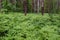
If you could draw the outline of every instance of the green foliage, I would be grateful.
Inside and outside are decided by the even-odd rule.
[[[2,7],[1,11],[2,13],[6,13],[8,11],[7,8],[7,2],[6,1],[8,0],[4,0],[2,3]]]
[[[38,14],[29,14],[26,16],[25,17],[23,13],[12,13],[8,14],[0,14],[0,40],[60,40],[60,16],[59,18],[60,14],[55,14],[51,17],[53,18],[52,20],[48,14],[46,14],[43,16],[40,14],[36,15]],[[4,34],[4,35],[3,36],[3,34]]]
[[[8,10],[6,9],[1,9],[1,13],[8,13]]]
[[[10,12],[16,9],[16,6],[9,2],[9,0],[2,0],[2,7],[1,12],[6,13]]]

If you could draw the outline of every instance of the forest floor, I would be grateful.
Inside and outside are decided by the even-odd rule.
[[[43,16],[41,14],[34,14],[35,13],[27,14],[26,16],[24,16],[24,13],[9,13],[9,14],[0,14],[0,40],[60,40],[60,14],[53,14],[53,15],[51,15],[51,17],[46,13]],[[52,18],[51,18],[52,17]]]

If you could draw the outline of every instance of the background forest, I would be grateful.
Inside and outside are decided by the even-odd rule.
[[[26,2],[26,4],[24,4],[24,0],[0,0],[0,8],[2,8],[2,12],[4,10],[8,11],[19,12],[24,12],[24,5],[27,5],[27,9],[28,11],[26,12],[37,12],[37,13],[41,12],[42,2],[45,2],[43,3],[44,7],[44,12],[53,11],[54,12],[58,12],[60,9],[60,0],[25,0]]]
[[[60,0],[0,0],[0,40],[60,40]]]

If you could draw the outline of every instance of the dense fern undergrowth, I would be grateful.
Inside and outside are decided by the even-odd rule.
[[[32,14],[34,13],[29,14],[28,13],[25,17],[23,13],[14,13],[4,14],[0,13],[0,40],[60,40],[60,14],[56,14],[52,15],[52,20],[48,14],[44,14],[44,16],[43,16],[40,14]]]

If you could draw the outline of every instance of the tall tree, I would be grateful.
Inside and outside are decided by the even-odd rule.
[[[36,14],[36,0],[34,0],[34,11]]]
[[[32,12],[34,12],[34,0],[32,0]]]
[[[25,16],[27,15],[27,0],[23,0],[23,4]]]
[[[2,7],[1,3],[3,1],[1,0],[0,0],[0,11]]]
[[[41,7],[42,16],[44,13],[44,0],[42,0]]]
[[[60,0],[57,1],[58,5],[58,14],[60,10]]]
[[[37,13],[39,13],[40,7],[40,2],[41,1],[37,0]]]

